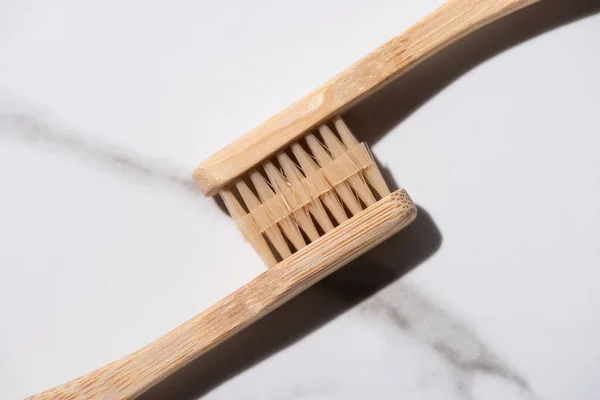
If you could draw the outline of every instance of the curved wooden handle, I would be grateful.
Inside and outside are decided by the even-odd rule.
[[[71,399],[131,399],[137,397],[159,382],[212,348],[284,303],[304,290],[405,227],[416,218],[416,207],[403,189],[390,194],[332,230],[323,236],[266,271],[246,285],[161,338],[134,353],[91,373],[63,385],[31,397],[30,400]]]
[[[206,195],[214,195],[225,185],[274,153],[283,148],[319,124],[342,112],[392,79],[433,54],[467,34],[493,21],[541,0],[452,0],[403,33],[383,45],[317,89],[291,105],[207,159],[195,169],[194,178]]]

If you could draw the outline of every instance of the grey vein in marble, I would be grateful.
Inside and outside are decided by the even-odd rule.
[[[473,379],[479,374],[486,374],[514,386],[522,394],[523,398],[536,399],[528,382],[505,363],[484,344],[474,331],[462,323],[432,301],[424,296],[411,286],[401,281],[383,290],[377,295],[361,304],[359,309],[371,317],[378,318],[385,318],[399,330],[416,338],[421,342],[429,347],[447,362],[455,377],[457,391],[466,400],[475,400],[472,394]]]
[[[455,394],[465,400],[477,400],[473,393],[473,383],[477,376],[486,375],[513,385],[524,399],[536,399],[527,381],[490,351],[472,330],[400,279],[372,296],[368,295],[370,289],[361,287],[361,282],[340,282],[335,276],[307,293],[303,298],[314,297],[321,303],[337,304],[334,308],[339,307],[340,300],[349,298],[347,307],[353,308],[357,298],[360,304],[349,313],[359,313],[390,325],[399,333],[411,337],[435,353],[444,360],[455,382]],[[195,194],[199,193],[186,173],[170,163],[144,156],[124,148],[108,144],[54,121],[33,107],[20,107],[20,109],[8,111],[0,109],[0,137],[17,140],[25,143],[49,146],[89,161],[109,166],[118,172],[147,178],[172,185]],[[287,386],[285,398],[301,399],[317,395],[336,396],[335,383],[324,381],[311,386],[295,385]]]
[[[193,399],[197,398],[255,400],[363,399],[366,393],[380,393],[380,399],[410,398],[429,399],[485,400],[493,399],[538,400],[526,379],[495,355],[476,333],[449,312],[402,279],[396,280],[372,296],[373,282],[368,281],[369,272],[381,274],[381,267],[364,259],[348,267],[351,271],[347,274],[342,270],[320,283],[234,338],[231,345],[227,343],[187,372],[187,379],[173,380],[142,399]],[[380,342],[385,340],[384,331],[396,339],[386,349],[411,348],[413,352],[380,353]],[[358,325],[368,326],[371,330],[361,334],[359,344],[343,336]],[[378,373],[367,381],[360,381],[360,376],[374,368]],[[369,354],[371,345],[374,355],[365,359],[356,348],[361,347]],[[377,357],[386,357],[388,369],[382,370]],[[402,376],[414,371],[411,378],[394,381],[394,375]],[[250,388],[250,382],[259,381],[260,391]],[[345,362],[337,359],[344,353],[351,353]],[[276,375],[279,368],[287,369],[287,373]],[[297,374],[295,369],[311,372]],[[248,359],[258,363],[244,364]],[[382,392],[381,385],[388,390]]]
[[[80,130],[66,126],[52,119],[34,107],[24,107],[19,103],[17,109],[8,111],[0,108],[0,137],[17,140],[29,144],[48,146],[85,160],[105,165],[125,174],[141,176],[177,187],[199,195],[199,191],[195,186],[191,178],[191,173],[166,161],[142,155],[131,150],[96,139]],[[15,108],[13,103],[11,108]]]

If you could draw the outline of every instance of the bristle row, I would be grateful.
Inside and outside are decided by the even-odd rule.
[[[319,126],[320,141],[315,134],[309,133],[302,143],[293,143],[289,150],[278,154],[275,161],[266,161],[262,166],[263,174],[256,169],[249,172],[248,179],[240,179],[221,193],[227,207],[243,235],[259,254],[267,266],[272,266],[319,237],[389,193],[388,189],[366,145],[357,141],[341,118],[336,118],[333,122],[339,137],[326,125]],[[233,193],[234,189],[239,194],[239,198]],[[310,148],[309,153],[303,146]],[[279,169],[274,163],[279,163]],[[249,180],[253,189],[248,184]]]
[[[363,177],[357,174],[374,164],[366,157],[368,153],[366,146],[362,143],[332,161],[312,174],[285,188],[243,217],[244,220],[254,220],[256,224],[239,221],[245,226],[256,226],[255,232],[245,231],[245,235],[248,240],[274,226],[300,210],[303,209],[326,193],[337,187],[351,178],[359,178],[364,185]],[[371,192],[369,193],[373,199]]]

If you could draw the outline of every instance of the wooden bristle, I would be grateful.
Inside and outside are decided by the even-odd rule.
[[[320,197],[316,197],[307,205],[307,209],[318,224],[325,233],[334,228],[333,224],[327,213]],[[290,184],[301,184],[301,181],[305,178],[300,169],[291,159],[286,153],[282,152],[277,157],[286,177]]]
[[[307,184],[311,190],[314,188],[318,191],[317,187],[325,186],[329,186],[324,176],[319,173],[319,167],[308,152],[305,151],[300,144],[296,143],[291,146],[291,148],[293,153],[307,177]],[[347,220],[348,218],[340,201],[334,191],[328,191],[321,195],[320,197],[327,208],[333,216],[338,224]]]
[[[292,253],[287,244],[283,235],[277,226],[273,225],[274,226],[264,226],[264,231],[260,232],[266,236],[278,252],[281,258],[285,258],[291,255]],[[248,207],[250,213],[257,210],[261,206],[261,202],[256,197],[244,181],[238,181],[236,186],[243,200]],[[258,220],[256,224],[260,226],[260,222]],[[253,219],[260,220],[259,216]],[[261,216],[266,219],[264,215],[256,214]]]
[[[289,241],[292,243],[296,250],[298,250],[306,245],[298,226],[293,220],[291,216],[288,216],[277,221],[279,226]],[[261,174],[258,171],[254,170],[250,174],[251,180],[262,202],[264,203],[277,195],[273,189]],[[281,205],[291,211],[285,204]],[[283,210],[284,214],[287,210]],[[275,211],[274,209],[269,211]]]
[[[262,235],[258,232],[254,232],[253,238],[248,241],[259,255],[265,264],[269,267],[276,265],[277,261],[268,244]],[[232,218],[237,221],[245,217],[246,212],[230,189],[227,188],[219,192]],[[241,228],[243,236],[248,237],[253,233],[251,232],[244,232]]]
[[[353,174],[348,179],[349,186],[352,187],[367,207],[375,203],[375,199],[362,174]],[[337,138],[328,126],[324,125],[319,128],[319,132],[320,132],[326,145],[333,157],[341,157],[346,153],[347,149]]]
[[[377,165],[374,163],[368,167],[363,171],[363,175],[379,196],[381,198],[390,194],[390,191]],[[349,149],[360,144],[341,117],[336,117],[334,120],[335,127],[346,147]],[[372,156],[369,153],[368,157],[372,160]]]
[[[351,211],[352,215],[356,214],[362,210],[362,208],[351,188],[349,182],[344,181],[335,186],[334,189],[342,201]],[[306,136],[306,141],[309,147],[321,168],[325,168],[332,163],[333,159],[322,145],[312,133]],[[334,171],[336,173],[342,171]],[[328,179],[330,182],[332,179]]]
[[[308,237],[312,241],[316,240],[320,235],[312,221],[307,207],[303,207],[292,212],[292,217],[299,225],[302,230]],[[283,174],[275,166],[272,162],[267,162],[264,166],[267,176],[279,193],[291,186]],[[305,244],[302,239],[302,248]],[[299,240],[297,239],[291,240],[294,244],[294,240]]]
[[[244,235],[269,268],[320,237],[390,193],[366,145],[358,142],[342,119],[337,117],[332,121],[335,131],[325,124],[318,127],[318,133],[308,133],[301,142],[293,143],[288,150],[278,153],[273,160],[266,160],[261,167],[250,171],[246,179],[238,179],[232,186],[239,194],[239,200],[230,187],[220,192],[231,215]]]

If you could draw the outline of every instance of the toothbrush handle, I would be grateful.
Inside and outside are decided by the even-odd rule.
[[[214,195],[225,185],[277,151],[285,147],[318,125],[341,113],[358,101],[372,93],[392,79],[445,47],[478,28],[527,6],[534,4],[541,0],[451,0],[418,23],[380,47],[313,91],[210,157],[198,166],[194,172],[194,178],[206,195]]]
[[[320,280],[397,232],[414,220],[417,210],[405,190],[398,190],[385,197],[318,239],[266,271],[244,286],[159,339],[124,358],[65,384],[33,396],[27,400],[67,399],[72,400],[105,399],[116,400],[136,398],[167,377]]]

